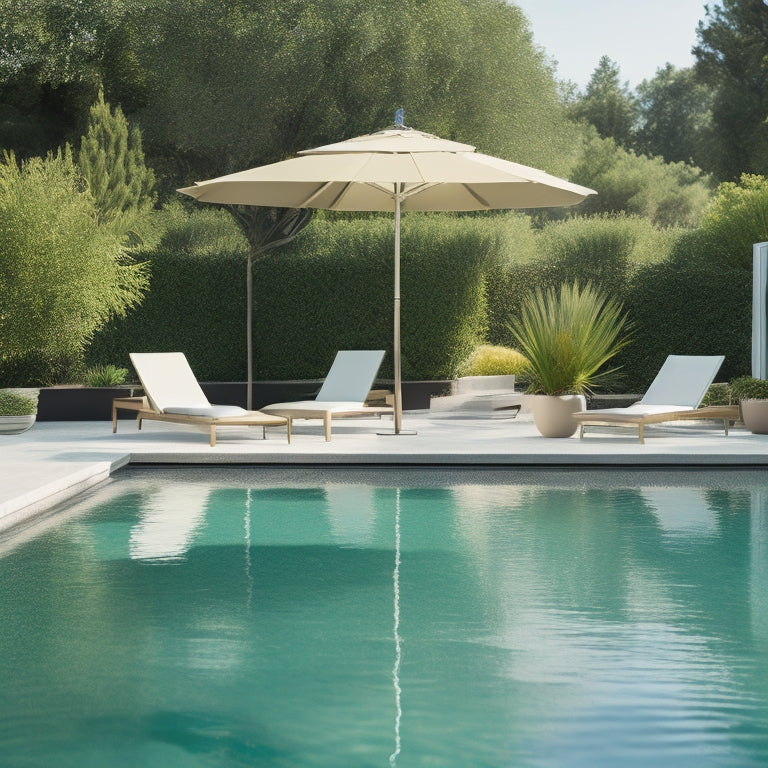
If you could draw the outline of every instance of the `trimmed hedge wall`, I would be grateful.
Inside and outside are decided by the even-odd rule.
[[[646,220],[623,216],[579,218],[548,224],[540,231],[532,231],[529,217],[518,214],[470,216],[410,214],[403,217],[401,251],[402,337],[403,375],[406,380],[451,378],[478,343],[486,342],[513,347],[509,330],[523,297],[535,288],[575,281],[592,283],[622,301],[635,326],[634,341],[615,359],[624,369],[621,391],[643,392],[668,354],[724,354],[727,359],[717,378],[721,381],[749,373],[751,352],[751,273],[701,258],[695,233],[658,229]],[[254,264],[254,373],[256,380],[319,378],[325,375],[336,351],[343,348],[383,348],[388,351],[380,376],[392,377],[393,222],[391,215],[346,219],[319,214],[295,242]],[[245,319],[245,270],[247,245],[227,213],[204,208],[187,215],[179,206],[167,214],[166,231],[159,245],[146,255],[151,265],[151,290],[143,304],[125,319],[114,321],[96,336],[88,354],[88,363],[127,365],[129,351],[185,351],[198,378],[209,381],[243,381],[246,376]]]
[[[500,271],[489,293],[490,301],[489,342],[513,346],[508,326],[514,321],[521,298],[537,287],[555,286],[576,280],[582,285],[590,282],[621,301],[634,327],[633,341],[612,362],[623,367],[619,390],[627,392],[644,392],[668,354],[724,354],[726,358],[716,380],[723,381],[749,372],[751,356],[751,273],[723,264],[713,264],[698,254],[696,234],[682,230],[659,230],[646,220],[622,216],[570,220],[546,226],[537,239],[540,254],[534,261]]]
[[[338,348],[382,348],[388,351],[380,376],[392,377],[393,269],[394,227],[391,215],[334,221],[320,214],[292,245],[274,251],[264,260],[254,263],[254,377],[258,380],[324,377]],[[151,292],[140,307],[124,320],[115,320],[97,336],[88,353],[88,363],[126,364],[129,351],[184,350],[199,380],[244,380],[246,375],[245,324],[245,283],[246,245],[220,212],[205,211],[174,222],[148,259],[151,265]],[[403,378],[409,380],[451,378],[455,369],[484,338],[486,327],[485,277],[490,265],[503,263],[508,257],[509,235],[505,217],[486,217],[412,214],[403,217],[401,237],[401,315]]]

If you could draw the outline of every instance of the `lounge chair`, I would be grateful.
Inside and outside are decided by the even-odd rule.
[[[345,350],[338,352],[321,388],[314,400],[310,400],[272,404],[261,408],[264,413],[275,414],[295,419],[323,419],[326,442],[331,440],[331,420],[336,417],[391,413],[394,409],[390,406],[365,406],[365,402],[383,359],[385,352],[380,350],[349,351]]]
[[[728,431],[728,420],[738,418],[737,407],[698,407],[712,382],[723,361],[724,356],[686,356],[670,355],[640,401],[627,407],[589,410],[572,415],[580,425],[579,437],[583,439],[585,426],[637,426],[640,443],[644,443],[644,425],[694,418],[711,418],[722,419],[726,435]]]
[[[137,425],[140,430],[143,420],[154,420],[209,427],[210,434],[210,446],[216,446],[216,428],[220,426],[260,426],[265,439],[267,426],[286,426],[288,443],[291,437],[291,418],[265,414],[259,411],[249,411],[237,406],[210,404],[198,383],[183,353],[169,353],[131,353],[130,358],[146,394],[148,407],[137,410]]]

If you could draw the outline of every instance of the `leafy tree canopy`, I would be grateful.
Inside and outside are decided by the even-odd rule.
[[[585,95],[573,103],[569,110],[574,119],[582,120],[594,126],[601,138],[613,138],[617,144],[629,148],[632,144],[638,113],[638,106],[636,100],[629,90],[627,83],[620,83],[620,68],[608,56],[602,56],[587,86]]]
[[[601,139],[594,134],[586,139],[583,152],[572,172],[572,180],[598,191],[598,195],[588,197],[579,207],[579,213],[613,213],[623,211],[649,218],[658,226],[695,226],[709,197],[709,183],[699,169],[682,163],[666,163],[659,157],[650,158],[622,148],[611,138]]]
[[[0,165],[0,294],[4,297],[0,310],[0,368],[31,354],[76,363],[81,358],[83,346],[112,315],[122,313],[140,300],[146,285],[145,268],[129,262],[117,236],[109,229],[98,224],[94,202],[68,151],[44,158],[35,158],[20,165],[7,153]]]
[[[744,174],[738,183],[725,182],[720,185],[703,217],[700,229],[696,234],[699,255],[719,264],[726,264],[752,271],[752,247],[754,243],[768,241],[768,179],[764,176]]]
[[[718,179],[736,181],[743,172],[763,174],[768,173],[768,125],[765,120],[768,113],[768,8],[762,0],[724,0],[720,4],[708,7],[706,19],[699,24],[697,31],[699,43],[694,49],[697,75],[715,91],[712,112],[715,147],[712,155]]]
[[[712,119],[711,110],[714,93],[711,88],[698,81],[692,68],[677,69],[670,63],[658,70],[652,79],[643,81],[637,88],[639,117],[639,123],[634,142],[634,149],[644,154],[663,157],[667,162],[682,162],[691,163],[705,170],[712,170]]]

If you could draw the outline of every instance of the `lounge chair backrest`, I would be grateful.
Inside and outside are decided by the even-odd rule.
[[[315,399],[320,402],[351,402],[363,404],[370,391],[383,359],[385,352],[381,350],[372,350],[355,351],[343,350],[338,352],[321,388]]]
[[[689,356],[669,355],[640,402],[646,405],[675,405],[688,408],[697,408],[707,391],[724,360],[724,356]]]
[[[175,352],[171,353],[131,353],[130,358],[146,394],[155,410],[162,412],[168,407],[199,408],[210,407],[210,404],[202,390],[183,353]]]

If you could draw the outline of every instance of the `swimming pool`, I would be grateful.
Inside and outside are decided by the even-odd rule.
[[[552,766],[727,766],[733,768],[768,765],[768,473],[761,471],[452,470],[251,468],[201,469],[129,469],[33,529],[0,541],[0,764],[12,766],[355,766]]]

